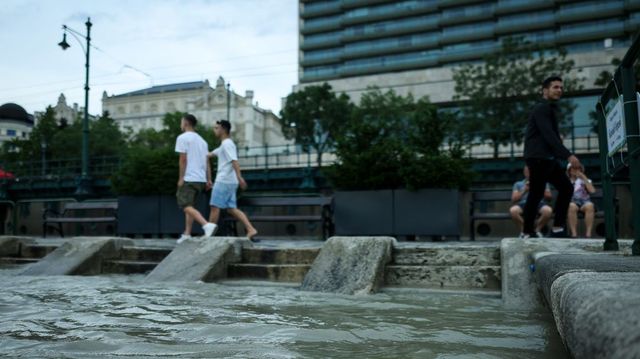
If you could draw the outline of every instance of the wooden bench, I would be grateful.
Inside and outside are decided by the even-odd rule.
[[[469,216],[470,226],[470,239],[475,241],[475,223],[479,220],[502,220],[507,219],[511,220],[511,216],[508,210],[497,212],[487,212],[482,210],[478,211],[478,207],[484,207],[487,203],[494,202],[506,202],[511,203],[512,190],[493,190],[491,191],[482,191],[472,192],[472,198],[470,204]],[[596,207],[595,218],[604,218],[604,209],[602,203],[603,195],[602,190],[598,188],[595,193],[589,195]],[[614,203],[617,214],[618,208],[618,200],[614,197]],[[557,196],[557,192],[552,190],[554,201]],[[577,218],[583,218],[584,214],[580,212]]]
[[[333,215],[333,197],[318,196],[292,197],[287,196],[281,197],[264,197],[242,197],[238,199],[238,207],[242,209],[249,207],[271,207],[275,208],[290,207],[316,207],[320,209],[319,213],[304,215],[252,215],[248,214],[250,222],[320,222],[322,225],[322,232],[324,240],[334,234]],[[231,232],[237,236],[236,219],[230,216],[225,216],[221,222],[231,224]]]
[[[63,211],[60,213],[52,209],[45,209],[43,216],[43,236],[46,237],[47,233],[47,227],[52,227],[57,230],[62,237],[64,236],[62,225],[66,223],[113,223],[117,226],[117,214],[118,202],[83,202],[81,203],[66,203],[63,208]],[[108,212],[107,216],[78,216],[75,212],[85,212],[88,211],[99,211]]]

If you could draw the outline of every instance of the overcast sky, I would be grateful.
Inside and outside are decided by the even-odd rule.
[[[43,110],[48,105],[54,105],[60,93],[64,93],[69,104],[76,102],[84,106],[84,54],[77,41],[68,34],[67,41],[72,47],[63,52],[57,44],[62,40],[62,23],[84,34],[86,18],[90,16],[93,24],[91,31],[92,44],[99,49],[91,48],[90,97],[90,113],[97,114],[102,111],[101,100],[103,90],[111,95],[163,84],[196,81],[207,79],[214,85],[218,75],[231,83],[231,88],[242,95],[247,90],[255,90],[255,99],[264,108],[279,112],[281,98],[286,96],[297,81],[297,0],[105,0],[101,1],[71,0],[2,0],[0,13],[0,104],[11,102],[21,105],[30,113]]]

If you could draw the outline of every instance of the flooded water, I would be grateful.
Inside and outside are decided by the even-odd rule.
[[[232,285],[201,283],[145,283],[143,276],[55,277],[18,277],[11,275],[12,270],[0,270],[2,293],[0,297],[0,357],[54,358],[157,357],[198,358],[506,358],[565,358],[566,354],[548,313],[504,312],[498,298],[472,295],[396,290],[370,296],[356,297],[304,292],[288,287]]]

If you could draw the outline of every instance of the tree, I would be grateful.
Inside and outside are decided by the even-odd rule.
[[[503,41],[501,50],[484,58],[483,64],[477,65],[466,64],[454,70],[455,92],[454,100],[461,101],[460,121],[460,129],[467,141],[477,138],[491,141],[494,151],[494,157],[498,156],[499,146],[511,143],[521,143],[523,138],[522,134],[531,108],[540,97],[540,87],[544,78],[555,74],[568,75],[574,66],[574,61],[566,59],[566,51],[560,48],[556,49],[545,48],[527,41],[522,38],[508,38]],[[573,92],[581,89],[578,78],[563,75],[565,92]],[[560,103],[564,123],[571,120],[571,115],[575,107],[570,103],[566,101]]]
[[[404,187],[411,189],[426,188],[463,188],[467,186],[471,175],[468,163],[447,153],[442,153],[441,146],[450,129],[450,117],[439,112],[436,107],[425,98],[415,101],[411,95],[403,97],[398,95],[393,91],[383,93],[378,89],[371,89],[362,96],[360,104],[356,106],[349,120],[343,126],[343,130],[336,138],[335,152],[339,163],[324,171],[336,187],[347,190],[365,190],[392,189]],[[456,152],[461,158],[462,152]],[[430,169],[427,172],[422,167]],[[457,169],[457,173],[450,172]]]
[[[300,91],[292,93],[286,98],[285,106],[280,113],[280,121],[283,133],[287,139],[294,139],[296,143],[308,150],[312,148],[316,150],[318,167],[322,165],[322,154],[334,146],[336,134],[347,120],[352,107],[346,94],[336,95],[329,84],[325,83],[320,86],[309,86]]]
[[[169,195],[175,193],[178,174],[178,156],[175,152],[175,140],[182,132],[180,128],[180,120],[185,114],[181,112],[166,113],[163,119],[163,127],[160,131],[153,129],[143,129],[133,136],[126,149],[121,167],[110,179],[115,192],[121,195],[141,195],[162,194]],[[210,148],[216,147],[220,144],[210,128],[198,124],[197,131],[205,140]]]

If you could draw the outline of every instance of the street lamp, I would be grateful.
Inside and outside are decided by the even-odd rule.
[[[89,82],[90,35],[90,31],[92,24],[89,17],[85,24],[87,29],[86,36],[75,30],[63,25],[63,39],[58,45],[64,50],[70,47],[66,40],[67,31],[78,40],[85,53],[86,58],[85,67],[85,84],[84,88],[85,92],[85,104],[83,120],[82,141],[82,162],[81,175],[78,182],[78,186],[75,193],[76,196],[83,197],[89,196],[92,192],[91,183],[91,179],[89,176],[89,124],[88,120]],[[86,41],[86,48],[82,43],[78,36],[83,37]]]
[[[45,175],[46,177],[46,155],[47,143],[45,138],[42,138],[41,143],[41,149],[42,163],[41,168],[43,178]]]
[[[227,114],[226,118],[230,123],[230,83],[227,83],[226,89],[227,91],[227,99],[226,103],[227,107]]]

